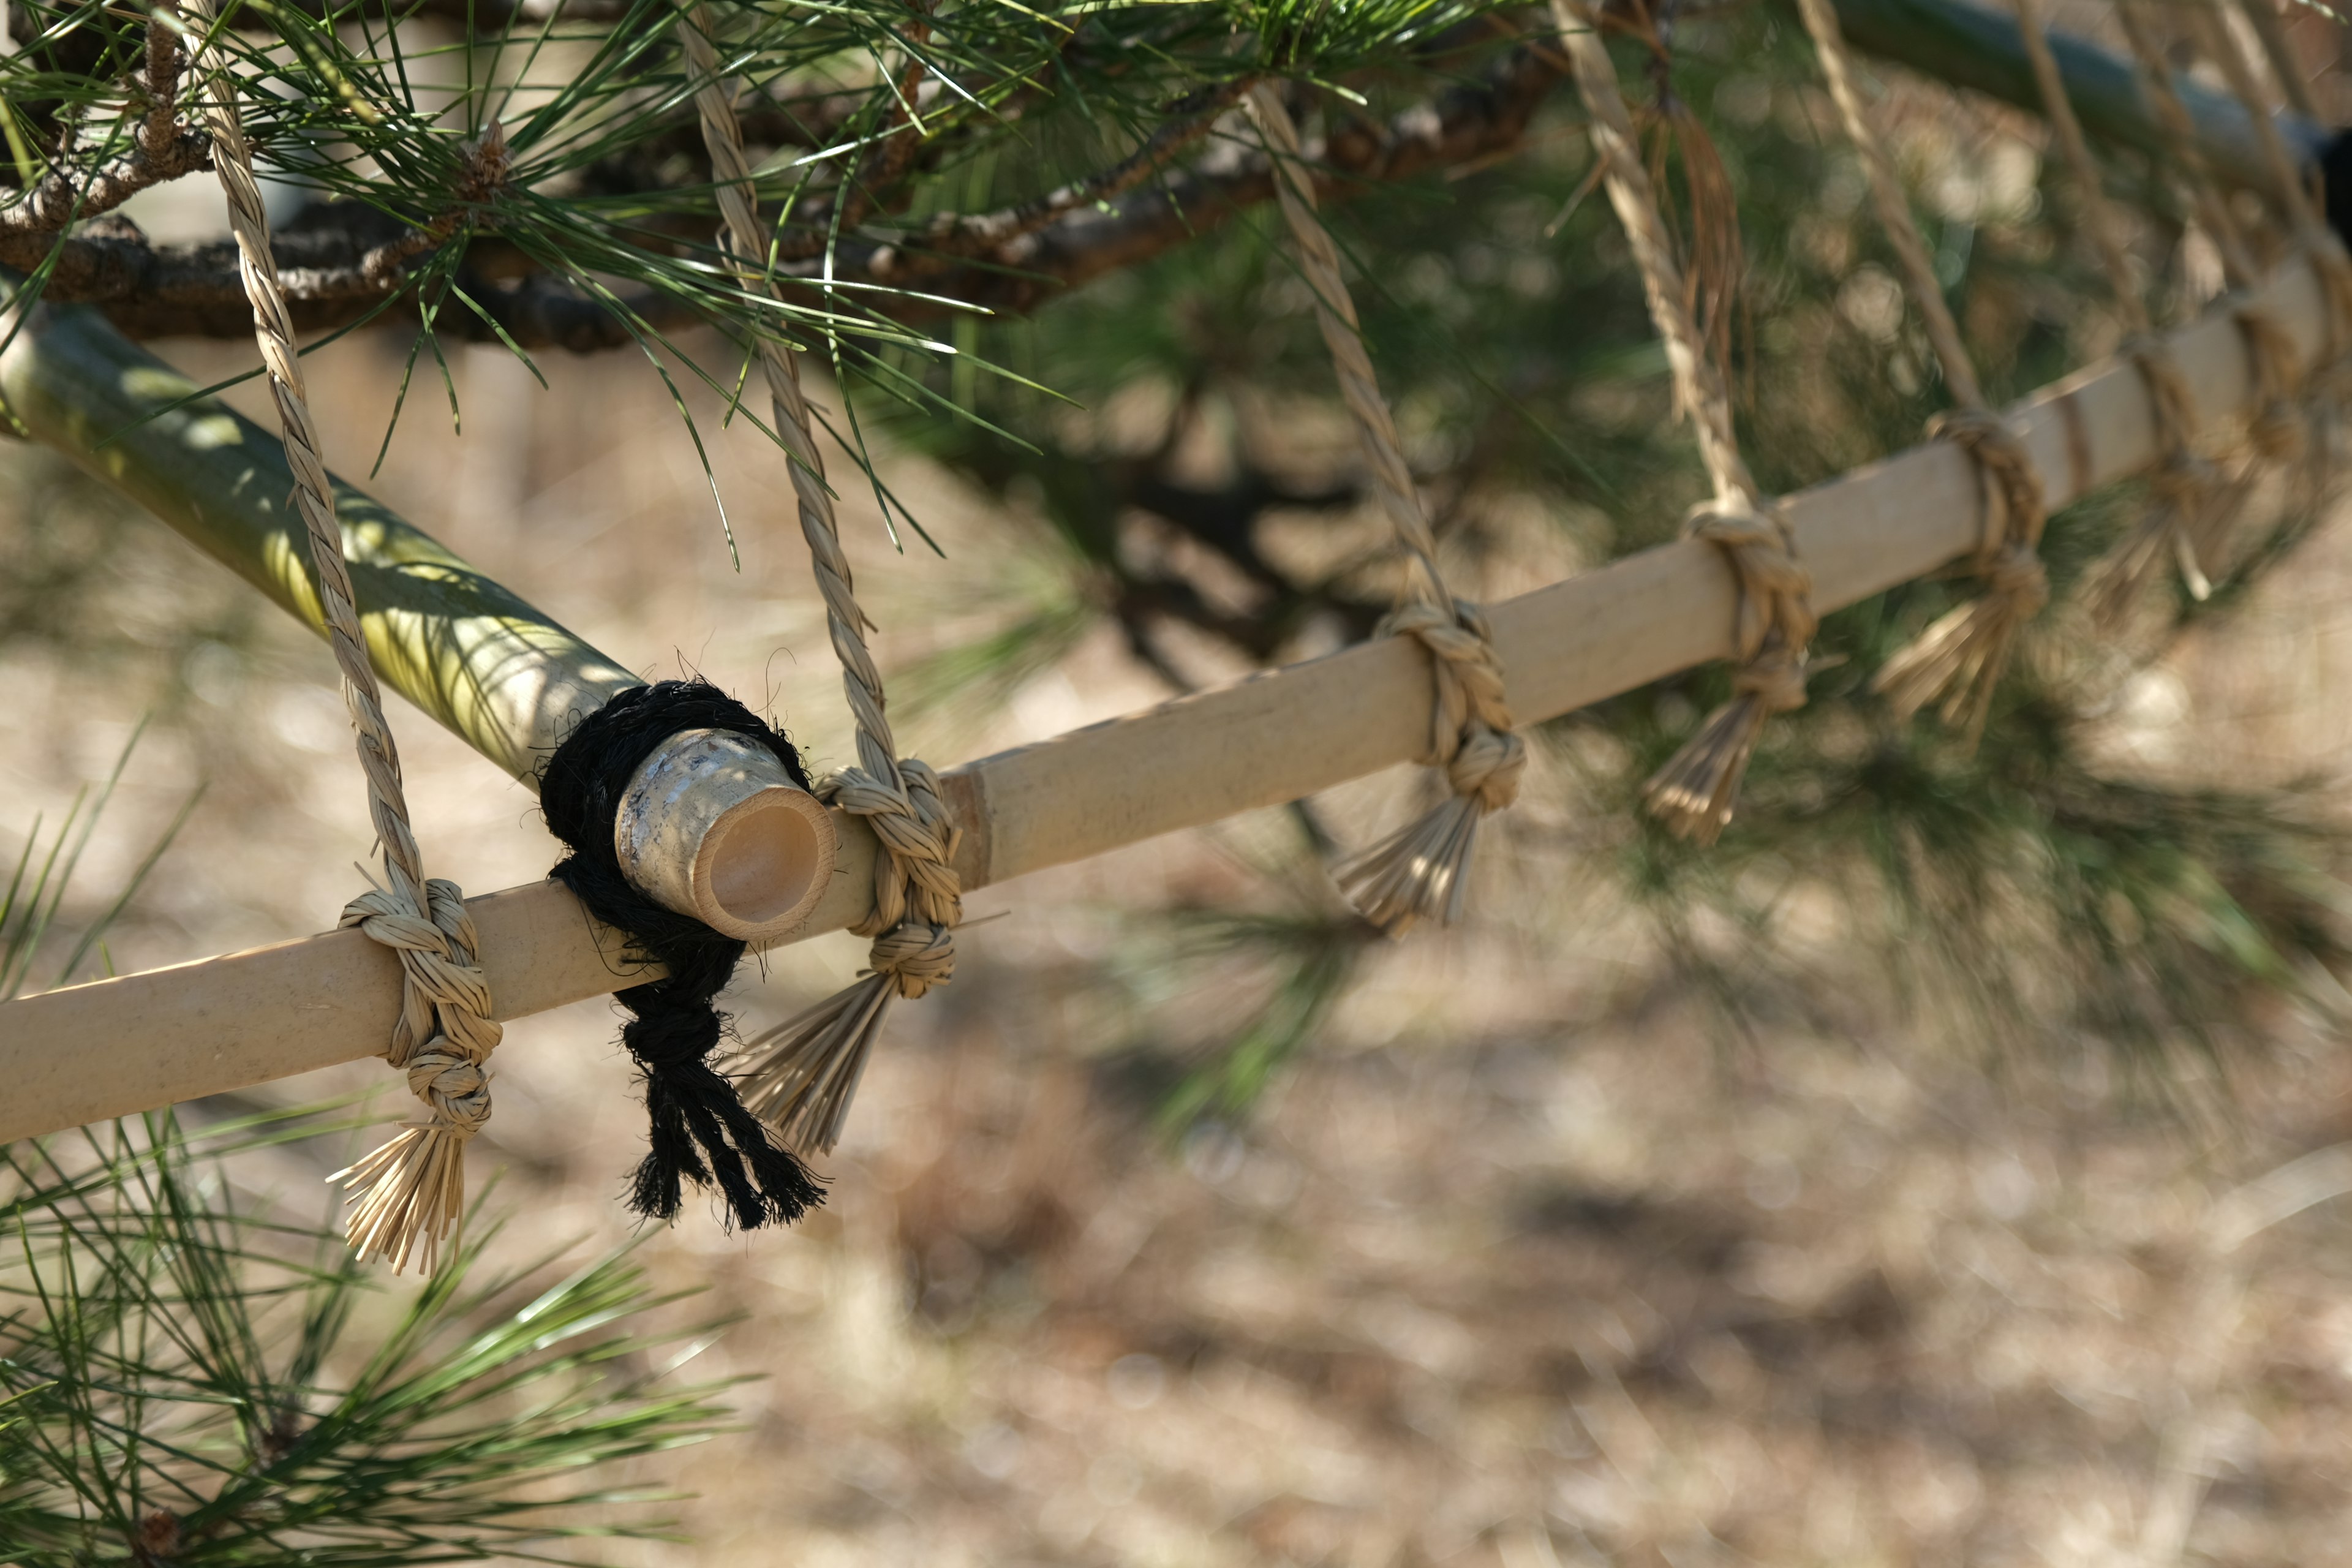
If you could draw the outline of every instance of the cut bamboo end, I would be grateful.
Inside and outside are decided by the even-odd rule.
[[[683,731],[662,743],[634,773],[614,819],[614,848],[622,871],[641,891],[673,911],[690,916],[738,941],[762,942],[786,934],[808,920],[829,884],[839,847],[825,807],[792,778],[767,749],[731,732],[707,729]]]

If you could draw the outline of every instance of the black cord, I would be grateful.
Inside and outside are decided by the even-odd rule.
[[[646,1217],[673,1221],[681,1208],[683,1182],[720,1189],[736,1224],[745,1229],[792,1222],[824,1199],[824,1190],[799,1158],[777,1143],[709,1059],[727,1033],[728,1018],[713,1005],[746,950],[746,944],[655,902],[626,881],[614,848],[614,827],[619,802],[637,767],[667,738],[683,731],[710,728],[740,735],[770,750],[803,788],[810,784],[797,752],[782,732],[707,681],[669,680],[624,691],[577,726],[549,759],[542,772],[541,799],[548,826],[571,850],[551,870],[597,919],[629,934],[633,952],[667,971],[664,978],[614,993],[630,1016],[621,1039],[642,1070],[650,1129],[648,1152],[635,1172],[630,1206]]]

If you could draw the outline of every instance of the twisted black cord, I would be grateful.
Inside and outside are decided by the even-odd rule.
[[[541,798],[548,826],[571,850],[551,870],[598,919],[630,935],[633,954],[667,970],[665,977],[614,993],[629,1015],[621,1039],[643,1072],[650,1144],[632,1180],[631,1207],[646,1217],[673,1221],[681,1208],[684,1184],[719,1188],[736,1225],[747,1229],[792,1222],[824,1199],[824,1190],[799,1158],[775,1142],[709,1058],[726,1036],[727,1017],[714,1005],[747,945],[653,901],[626,881],[612,842],[615,814],[632,774],[662,742],[684,730],[712,729],[741,735],[769,749],[803,788],[809,782],[797,753],[782,733],[706,681],[666,681],[625,691],[577,725],[542,770]]]

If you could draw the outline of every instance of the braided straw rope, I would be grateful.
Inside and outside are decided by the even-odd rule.
[[[2252,296],[2262,271],[2242,228],[2198,145],[2193,123],[2175,88],[2171,68],[2137,0],[2123,0],[2115,10],[2132,54],[2141,91],[2154,110],[2168,159],[2186,183],[2201,227],[2212,237],[2232,294],[2229,308],[2244,343],[2257,399],[2244,433],[2250,459],[2236,482],[2248,488],[2265,465],[2290,463],[2317,448],[2310,437],[2310,418],[2296,401],[2303,379],[2301,351],[2276,315]]]
[[[1987,585],[1985,594],[1939,618],[1879,670],[1872,684],[1905,719],[1931,705],[1974,746],[1981,735],[1995,689],[2022,626],[2048,604],[2051,587],[2037,550],[2047,520],[2042,481],[2017,432],[1987,405],[1983,389],[1889,155],[1866,115],[1847,47],[1831,0],[1799,0],[1841,121],[1864,165],[1879,221],[1896,254],[1907,292],[1925,324],[1932,348],[1958,407],[1931,425],[1931,433],[1962,447],[1978,467],[1982,525],[1974,567]]]
[[[2202,600],[2211,590],[2200,557],[2231,519],[2221,472],[2191,448],[2196,422],[2194,398],[2168,348],[2156,333],[2126,252],[2117,216],[2105,196],[2100,171],[2074,111],[2048,40],[2038,0],[2013,0],[2021,32],[2045,112],[2084,205],[2084,220],[2127,334],[2122,347],[2146,382],[2161,457],[2151,476],[2151,503],[2147,512],[2092,569],[2084,595],[2096,622],[2112,627],[2121,623],[2169,557],[2192,596]]]
[[[750,1043],[737,1060],[744,1102],[797,1152],[829,1152],[837,1141],[852,1099],[894,997],[916,999],[952,978],[955,956],[951,930],[961,918],[960,882],[951,864],[960,837],[942,802],[937,775],[925,763],[898,757],[882,680],[864,637],[868,620],[857,603],[794,353],[770,331],[761,332],[755,343],[773,408],[775,430],[790,458],[798,520],[811,559],[855,726],[858,763],[826,781],[824,791],[837,807],[869,822],[884,852],[876,859],[874,914],[853,930],[874,938],[866,973],[834,997]],[[693,4],[679,32],[724,223],[719,241],[741,285],[781,301],[777,282],[763,268],[769,239],[758,215],[756,186],[729,82],[721,76],[709,7]]]
[[[1711,357],[1692,312],[1684,276],[1611,61],[1593,17],[1578,10],[1578,0],[1550,0],[1556,25],[1591,120],[1591,132],[1609,196],[1636,259],[1650,311],[1668,354],[1678,408],[1690,416],[1716,496],[1686,518],[1684,535],[1717,545],[1733,573],[1737,588],[1734,694],[1643,786],[1645,804],[1673,832],[1711,844],[1733,817],[1739,784],[1767,718],[1804,705],[1808,649],[1819,626],[1810,603],[1811,581],[1779,508],[1767,505],[1741,456],[1722,367]]]
[[[2326,379],[2340,384],[2352,370],[2352,259],[2305,183],[2303,174],[2284,142],[2257,86],[2250,66],[2219,12],[2199,2],[2187,7],[2205,51],[2216,63],[2253,124],[2274,203],[2286,220],[2296,245],[2318,274],[2327,300],[2330,337],[2325,353]],[[2340,386],[2330,395],[2342,397]],[[2292,71],[2281,73],[2292,81]]]
[[[1506,701],[1504,675],[1482,611],[1447,591],[1435,558],[1435,543],[1386,400],[1380,389],[1334,242],[1320,220],[1301,139],[1276,86],[1259,82],[1246,99],[1276,169],[1276,190],[1305,279],[1316,299],[1316,316],[1383,510],[1406,566],[1397,608],[1382,621],[1378,635],[1412,637],[1431,654],[1434,688],[1428,762],[1446,773],[1450,797],[1373,847],[1338,867],[1336,879],[1363,915],[1391,936],[1401,936],[1424,917],[1450,924],[1460,917],[1478,825],[1486,815],[1507,808],[1517,795],[1528,756]]]
[[[351,902],[341,920],[399,952],[404,976],[402,1008],[387,1054],[430,1114],[334,1178],[356,1193],[346,1235],[357,1254],[388,1258],[400,1270],[418,1250],[427,1273],[436,1268],[440,1243],[461,1223],[464,1197],[463,1148],[490,1115],[489,1084],[483,1066],[502,1035],[478,959],[478,936],[457,884],[426,877],[409,821],[398,756],[366,649],[292,328],[273,258],[268,218],[241,123],[230,67],[208,40],[216,24],[215,0],[185,0],[204,37],[197,50],[216,57],[200,100],[239,252],[241,279],[254,312],[257,340],[271,383],[329,636],[351,714],[388,884]]]

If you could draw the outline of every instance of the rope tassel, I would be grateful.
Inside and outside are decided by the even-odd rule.
[[[1515,803],[1528,753],[1505,701],[1503,675],[1483,613],[1467,601],[1456,600],[1451,613],[1432,605],[1412,604],[1386,616],[1377,635],[1412,637],[1431,652],[1434,680],[1430,763],[1444,771],[1452,793],[1420,818],[1335,869],[1335,880],[1365,917],[1391,936],[1402,936],[1423,918],[1451,924],[1461,915],[1478,826],[1486,816]]]
[[[791,1149],[803,1155],[829,1152],[837,1143],[854,1097],[894,1000],[915,1000],[952,979],[956,963],[952,928],[961,919],[960,886],[951,864],[961,836],[947,814],[935,771],[918,760],[901,759],[895,765],[905,788],[893,790],[877,773],[855,766],[834,777],[826,791],[835,805],[870,822],[884,851],[877,859],[875,913],[855,931],[874,937],[866,973],[835,995],[750,1042],[730,1063],[743,1102]]]
[[[1448,592],[1435,557],[1436,544],[1390,409],[1381,391],[1333,239],[1321,222],[1301,138],[1276,87],[1259,82],[1246,100],[1276,169],[1276,197],[1290,232],[1302,275],[1315,296],[1317,319],[1378,499],[1406,567],[1397,608],[1382,623],[1379,635],[1412,637],[1433,655],[1435,689],[1429,762],[1447,773],[1450,796],[1421,818],[1334,869],[1335,880],[1361,914],[1392,938],[1428,917],[1450,924],[1461,915],[1478,823],[1516,801],[1527,752],[1505,703],[1503,672],[1482,613]]]
[[[2160,340],[2139,335],[2125,346],[2146,381],[2164,458],[2151,478],[2152,500],[2146,513],[2093,567],[2084,588],[2085,602],[2095,623],[2110,629],[2121,624],[2169,561],[2192,598],[2201,602],[2211,595],[2204,561],[2216,557],[2235,513],[2221,470],[2190,448],[2195,421],[2193,396],[2178,364]]]
[[[2052,589],[2037,550],[2047,518],[2040,476],[2013,430],[1989,410],[1967,409],[1944,416],[1933,432],[1961,446],[1977,464],[1981,494],[1982,540],[1975,569],[1985,581],[1985,593],[1938,618],[1881,668],[1872,683],[1903,719],[1933,705],[1946,723],[1962,731],[1971,750],[1981,736],[1992,698],[2022,627],[2048,605]]]
[[[915,1000],[953,977],[954,946],[948,928],[905,921],[876,940],[870,953],[871,967],[859,980],[816,1006],[755,1039],[739,1060],[741,1098],[786,1146],[803,1155],[828,1153],[835,1147],[872,1051],[895,999]]]
[[[1778,517],[1738,502],[1716,501],[1697,509],[1685,523],[1685,535],[1720,547],[1738,579],[1735,694],[1643,787],[1646,807],[1677,836],[1711,846],[1732,819],[1741,782],[1768,718],[1805,705],[1808,649],[1819,625],[1810,604],[1811,576],[1797,560],[1785,523]]]
[[[269,225],[231,78],[210,38],[219,25],[216,0],[186,0],[200,37],[194,48],[198,63],[210,68],[201,101],[238,253],[242,285],[252,310],[256,342],[270,380],[329,642],[338,666],[389,884],[348,905],[342,922],[398,951],[404,972],[402,1012],[386,1055],[432,1111],[429,1121],[411,1124],[375,1152],[334,1177],[357,1194],[346,1234],[358,1255],[384,1258],[402,1269],[420,1247],[428,1273],[437,1265],[439,1245],[461,1221],[464,1199],[463,1149],[490,1114],[485,1061],[500,1038],[488,984],[477,963],[478,937],[456,884],[428,878],[410,823],[399,760],[360,623],[320,440],[310,408],[290,316],[272,253]]]
[[[404,968],[402,1012],[386,1058],[405,1072],[410,1089],[430,1110],[429,1121],[406,1124],[394,1137],[358,1163],[329,1177],[352,1193],[346,1238],[358,1258],[378,1257],[401,1270],[420,1247],[424,1272],[435,1271],[440,1242],[453,1235],[462,1219],[464,1198],[463,1150],[491,1115],[486,1061],[502,1037],[478,959],[478,941],[458,885],[440,878],[426,881],[429,919],[420,919],[382,889],[363,895],[346,907],[341,922],[397,951]]]

